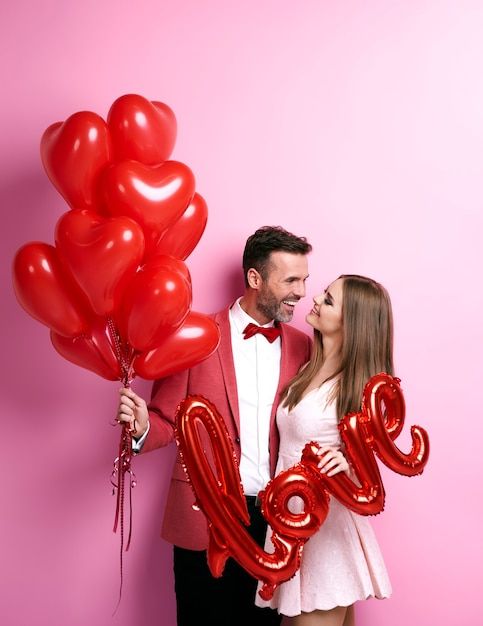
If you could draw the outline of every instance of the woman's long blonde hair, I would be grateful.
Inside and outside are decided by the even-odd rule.
[[[363,389],[369,378],[378,373],[383,372],[393,375],[393,322],[391,302],[388,293],[384,287],[372,279],[357,275],[342,275],[338,278],[343,279],[343,293],[342,314],[343,336],[340,369],[326,380],[338,377],[334,385],[333,396],[337,402],[337,412],[339,420],[348,413],[360,410]],[[282,395],[283,404],[291,410],[301,399],[306,388],[323,365],[324,355],[322,335],[318,330],[314,330],[314,345],[310,360],[291,382]]]

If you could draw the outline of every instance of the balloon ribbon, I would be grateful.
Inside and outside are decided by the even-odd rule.
[[[120,602],[122,593],[123,581],[124,523],[125,481],[126,474],[130,474],[129,505],[129,531],[125,551],[129,550],[132,534],[132,490],[136,485],[136,478],[131,468],[132,452],[132,429],[125,423],[121,432],[118,456],[114,461],[114,465],[111,476],[111,482],[113,486],[113,495],[117,494],[115,517],[113,529],[114,534],[120,527],[120,581],[119,598],[115,613]],[[108,318],[108,325],[109,334],[121,369],[123,387],[129,388],[132,381],[132,369],[127,351],[123,349],[118,333],[112,319]]]

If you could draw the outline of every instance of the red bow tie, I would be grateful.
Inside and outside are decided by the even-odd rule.
[[[263,334],[269,342],[273,342],[276,338],[280,336],[281,332],[280,327],[272,326],[274,327],[264,327],[249,323],[243,331],[244,335],[244,339],[247,339],[258,333]]]

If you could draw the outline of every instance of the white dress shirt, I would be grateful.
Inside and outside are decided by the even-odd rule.
[[[245,495],[255,495],[266,486],[270,478],[269,440],[271,412],[280,376],[281,342],[280,336],[271,343],[261,334],[256,334],[248,339],[244,338],[243,331],[249,323],[260,325],[240,307],[240,297],[229,310],[229,318],[234,366],[236,379],[240,421],[240,442],[241,448],[240,475]],[[149,431],[149,423],[148,430],[137,442],[133,438],[132,446],[134,454],[140,451]],[[270,327],[274,325],[273,321],[263,326]]]
[[[240,475],[245,495],[257,495],[259,491],[265,487],[270,478],[269,443],[270,421],[272,408],[279,381],[281,352],[280,336],[271,343],[261,334],[256,334],[248,339],[244,339],[243,332],[248,323],[260,325],[242,309],[238,298],[229,312],[233,356],[237,387],[240,422],[240,442],[241,448]],[[271,322],[264,327],[274,326]]]

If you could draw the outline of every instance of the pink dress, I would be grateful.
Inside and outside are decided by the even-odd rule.
[[[257,593],[255,602],[259,606],[276,608],[282,615],[293,616],[318,609],[328,610],[338,606],[348,606],[359,600],[375,597],[381,599],[390,596],[392,589],[380,550],[368,517],[357,515],[331,497],[328,516],[317,533],[312,536],[304,546],[300,568],[293,578],[280,585],[270,601],[263,601]],[[337,425],[335,402],[328,404],[328,398],[333,382],[329,381],[319,388],[311,390],[289,413],[287,407],[278,406],[277,423],[280,433],[280,446],[277,473],[289,468],[299,462],[304,445],[313,439],[322,445],[341,446],[341,440]],[[265,546],[266,552],[273,552],[269,527]],[[292,498],[291,509],[301,505],[300,498]]]

